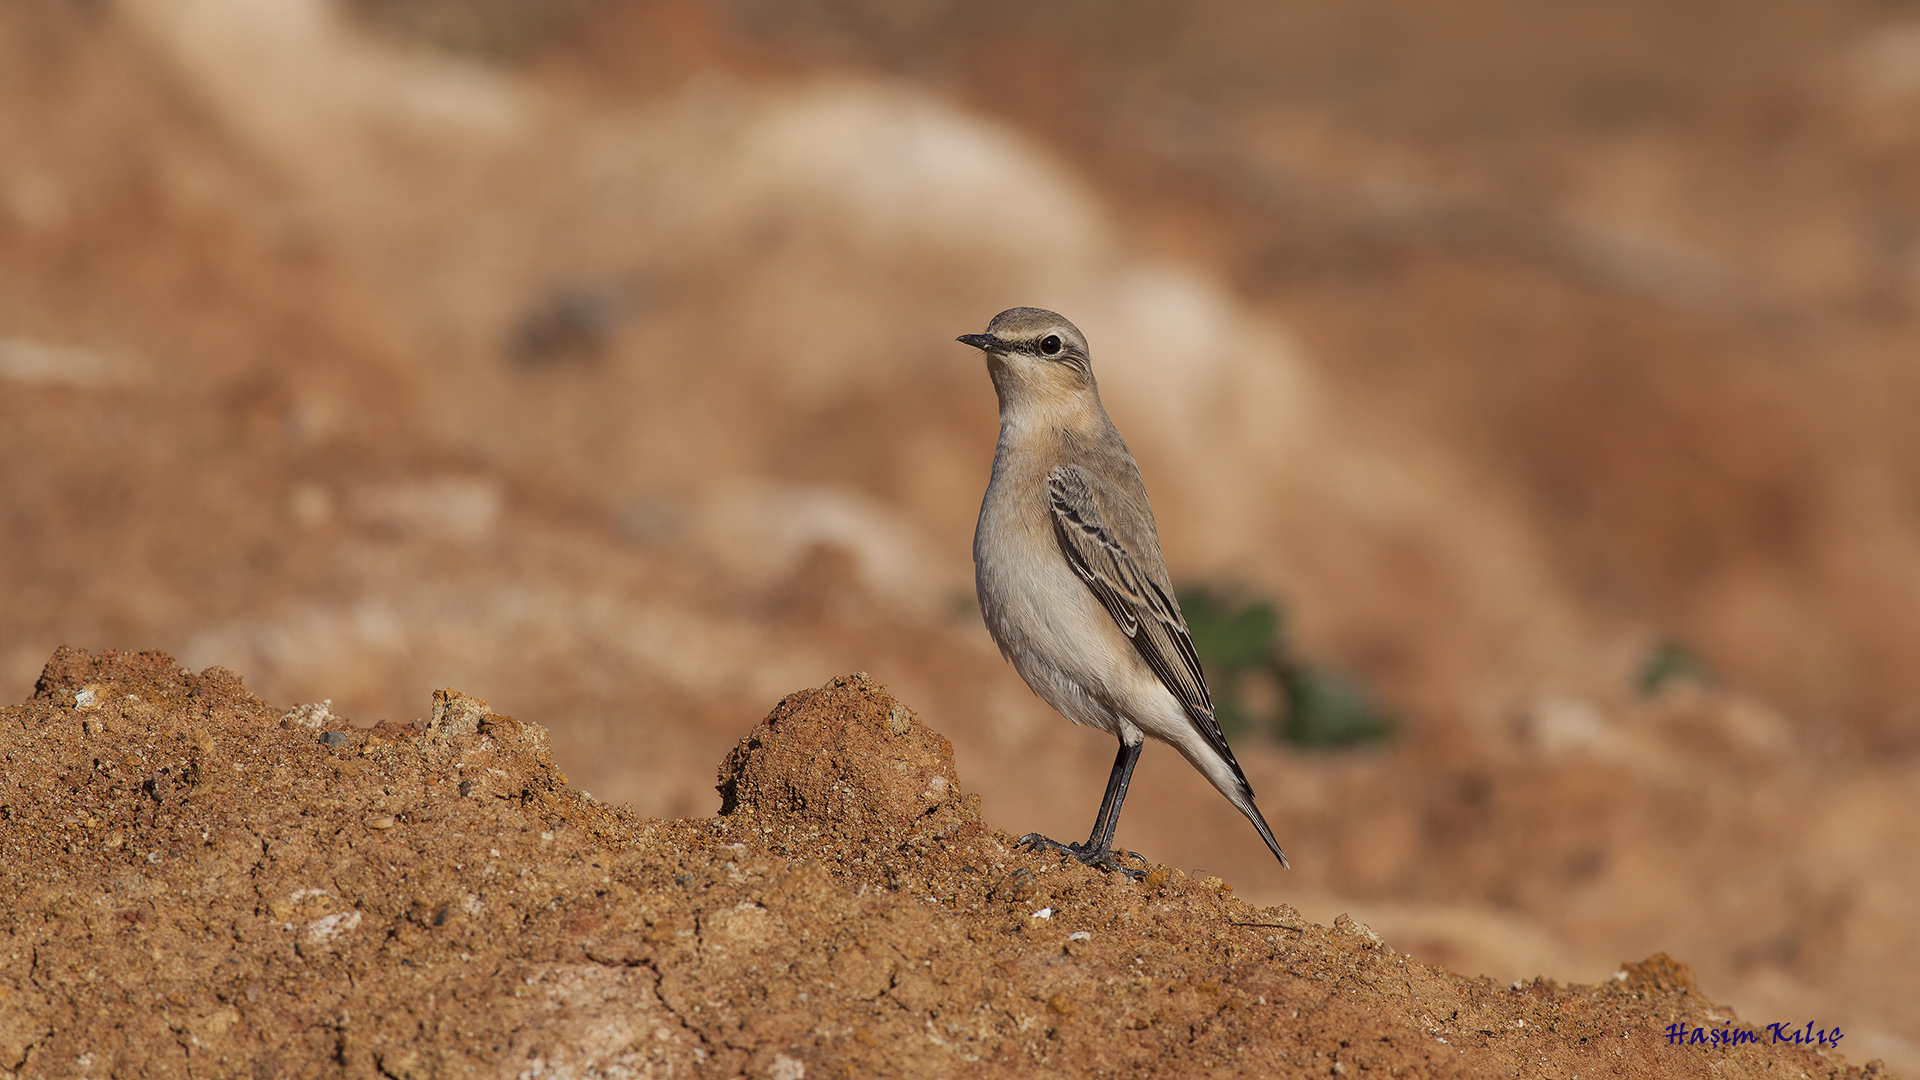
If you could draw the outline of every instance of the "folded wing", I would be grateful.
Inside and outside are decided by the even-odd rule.
[[[1194,726],[1231,766],[1243,789],[1248,785],[1216,719],[1201,666],[1163,568],[1145,568],[1101,517],[1101,497],[1092,476],[1078,466],[1066,465],[1052,470],[1048,477],[1048,493],[1056,537],[1063,554],[1113,618],[1152,671],[1181,704]]]

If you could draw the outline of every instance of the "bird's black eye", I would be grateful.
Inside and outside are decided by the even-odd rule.
[[[1062,346],[1061,339],[1056,335],[1049,334],[1040,343],[1040,348],[1043,354],[1051,356],[1060,353]]]

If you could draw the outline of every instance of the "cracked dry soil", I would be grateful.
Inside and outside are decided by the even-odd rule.
[[[89,654],[61,648],[29,700],[0,714],[0,1074],[26,1076],[664,1077],[1532,1075],[1853,1077],[1876,1074],[1831,1052],[1788,1045],[1668,1046],[1661,1029],[1679,1020],[1711,1025],[1731,1014],[1702,997],[1685,966],[1658,954],[1600,986],[1497,985],[1408,961],[1356,922],[1310,925],[1289,907],[1253,909],[1221,882],[1160,867],[1139,884],[1014,849],[961,790],[948,742],[862,674],[790,695],[721,763],[722,814],[701,820],[644,820],[567,786],[537,725],[490,713],[480,700],[443,690],[428,721],[359,729],[313,706],[277,711],[222,668],[190,673],[159,652]]]

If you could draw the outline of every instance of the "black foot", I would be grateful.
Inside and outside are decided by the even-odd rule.
[[[1022,837],[1018,843],[1029,850],[1046,850],[1075,859],[1084,865],[1109,872],[1120,872],[1132,880],[1138,880],[1146,875],[1146,871],[1122,865],[1119,860],[1125,856],[1146,865],[1147,860],[1138,853],[1111,849],[1100,850],[1081,843],[1064,844],[1036,833],[1031,833]]]

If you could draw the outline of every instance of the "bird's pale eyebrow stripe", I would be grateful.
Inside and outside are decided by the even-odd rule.
[[[1010,343],[1011,347],[1017,350],[1036,354],[1040,352],[1041,343],[1049,337],[1058,338],[1061,346],[1061,355],[1076,352],[1077,348],[1071,339],[1065,334],[1058,330],[1051,330],[1046,333],[1035,337]]]
[[[1062,349],[1058,354],[1047,355],[1039,351],[1039,343],[1046,335],[1041,338],[1022,341],[1012,346],[1016,350],[1039,358],[1051,363],[1064,364],[1081,371],[1090,370],[1087,358],[1066,337],[1055,332],[1050,332],[1052,336],[1061,337]]]

